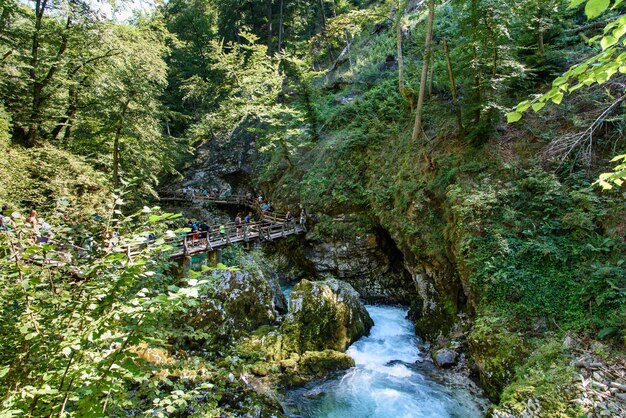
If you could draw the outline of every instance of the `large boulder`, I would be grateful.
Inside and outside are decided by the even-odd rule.
[[[280,331],[285,337],[283,344],[291,351],[302,353],[309,351],[319,351],[328,350],[345,351],[349,345],[363,336],[368,334],[374,323],[359,298],[359,294],[347,283],[334,279],[324,281],[318,282],[303,280],[294,287],[291,293],[289,313],[280,327]]]
[[[286,305],[286,301],[278,286],[265,276],[260,270],[246,271],[229,269],[211,271],[212,278],[216,281],[216,285],[207,293],[200,297],[200,305],[192,317],[192,325],[199,329],[208,328],[215,330],[219,329],[220,333],[227,333],[235,329],[249,331],[253,330],[262,325],[273,323],[277,318],[279,313],[277,307]]]

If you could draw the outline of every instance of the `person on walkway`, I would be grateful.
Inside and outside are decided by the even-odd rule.
[[[257,201],[258,199],[258,204],[261,205],[263,204],[264,200],[264,198],[262,194],[260,193],[258,196]]]
[[[25,221],[25,225],[30,228],[32,228],[33,236],[28,240],[33,244],[37,242],[43,242],[40,239],[40,229],[42,222],[37,216],[37,211],[32,209],[29,215]]]
[[[209,238],[209,232],[210,228],[207,220],[205,220],[199,224],[199,229],[201,232],[201,238],[204,239],[208,240]]]
[[[222,241],[224,241],[226,236],[226,229],[224,225],[222,223],[219,227],[219,231]]]
[[[5,218],[2,216],[0,216],[0,231],[10,231],[11,229],[5,222]]]
[[[145,243],[148,244],[153,244],[156,240],[156,234],[153,233],[148,226],[145,226],[144,229],[145,239]]]
[[[247,225],[251,223],[252,217],[252,212],[249,212],[244,219],[245,224],[247,224]]]
[[[188,189],[185,187],[183,187],[182,190],[183,197],[185,198],[187,197]]]
[[[292,211],[288,211],[286,215],[286,223],[291,224],[293,221],[293,216],[291,212]]]
[[[192,246],[196,244],[195,243],[194,241],[198,239],[198,223],[189,219],[187,224],[190,229],[190,230],[187,234],[187,239]]]
[[[37,217],[37,211],[32,209],[28,217],[26,218],[25,223],[30,227],[38,233],[40,225],[40,221]]]
[[[52,234],[52,226],[48,223],[41,219],[39,219],[40,225],[40,233],[36,240],[36,242],[41,243],[45,243],[49,242],[50,239]]]
[[[261,205],[261,208],[263,216],[266,216],[269,210],[269,204],[266,202]]]
[[[119,241],[119,235],[117,231],[116,231],[111,232],[106,234],[105,243],[107,244],[107,248],[106,253],[108,254],[112,249],[118,245]]]
[[[12,229],[16,226],[12,218],[10,217],[11,211],[10,207],[8,205],[4,205],[2,208],[2,213],[0,213],[0,217],[3,219],[3,223],[6,228]]]
[[[301,226],[305,226],[306,220],[306,214],[304,209],[302,207],[300,215],[300,224]]]
[[[240,215],[239,212],[236,216],[235,220],[236,232],[237,237],[239,237],[242,229],[242,220]]]

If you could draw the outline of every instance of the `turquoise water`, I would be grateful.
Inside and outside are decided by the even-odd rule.
[[[355,360],[356,366],[345,373],[325,382],[288,393],[284,406],[288,414],[293,417],[338,418],[388,418],[447,417],[470,418],[483,416],[484,401],[464,387],[441,384],[425,374],[414,364],[422,358],[418,348],[419,339],[415,336],[413,324],[406,319],[407,309],[391,306],[366,306],[375,324],[369,336],[361,338],[346,351]]]

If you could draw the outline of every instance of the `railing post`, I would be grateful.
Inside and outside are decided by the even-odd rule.
[[[188,255],[187,242],[187,235],[185,235],[183,241],[183,252],[184,256],[186,256]]]

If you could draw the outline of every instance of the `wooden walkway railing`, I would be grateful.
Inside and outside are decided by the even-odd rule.
[[[199,231],[195,233],[190,233],[185,236],[181,246],[169,256],[173,259],[212,251],[236,243],[256,241],[265,242],[270,242],[282,238],[307,232],[306,227],[292,222],[272,223],[262,221],[238,226],[232,224],[224,225],[224,234],[220,233],[219,227],[211,227],[208,232]]]
[[[245,206],[252,209],[269,222],[286,222],[286,214],[273,211],[263,214],[261,207],[257,200],[248,196],[244,195],[214,196],[201,194],[197,193],[193,194],[190,193],[184,194],[180,192],[169,192],[167,193],[163,193],[163,197],[160,198],[160,201],[167,202],[207,202],[217,204],[226,205]]]
[[[234,223],[224,224],[225,234],[220,233],[220,225],[210,225],[208,232],[200,231],[196,233],[188,233],[184,238],[177,251],[171,254],[169,258],[178,258],[207,252],[236,243],[243,242],[257,241],[266,242],[307,232],[305,225],[297,223],[294,219],[287,221],[286,214],[271,212],[263,213],[257,200],[245,195],[214,196],[195,193],[170,192],[162,194],[161,201],[184,202],[208,202],[216,204],[243,206],[251,208],[261,217],[261,221],[248,224],[244,223],[238,227]]]
[[[212,197],[208,196],[186,196],[180,195],[171,195],[161,198],[162,201],[207,201],[222,204],[230,204],[249,207],[255,210],[261,217],[260,221],[242,224],[238,226],[233,222],[219,225],[210,225],[207,231],[199,231],[172,238],[165,239],[162,243],[172,248],[166,252],[171,260],[213,251],[236,243],[257,241],[262,242],[268,242],[294,235],[302,234],[307,232],[306,226],[293,220],[287,221],[285,214],[272,212],[263,214],[256,200],[245,196]],[[30,262],[43,266],[60,267],[68,265],[70,261],[62,261],[65,259],[84,256],[92,251],[91,244],[86,247],[77,246],[70,242],[62,242],[55,239],[45,239],[42,243],[51,244],[51,248],[44,252],[43,256],[31,258]],[[104,251],[126,255],[128,262],[132,262],[134,257],[153,242],[144,238],[126,242],[118,243]],[[222,234],[219,229],[224,229]]]

